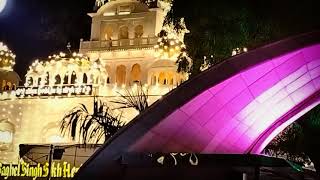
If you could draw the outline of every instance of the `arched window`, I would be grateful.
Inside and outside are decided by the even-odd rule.
[[[119,65],[121,66],[117,66],[116,71],[116,81],[118,85],[121,85],[126,83],[126,67],[123,65]]]
[[[128,27],[126,26],[122,26],[121,28],[120,26],[119,33],[119,39],[128,39],[129,38]]]
[[[32,86],[33,84],[33,79],[34,78],[30,77],[28,79],[28,86]]]
[[[169,84],[172,85],[173,85],[174,81],[173,78],[171,78]]]
[[[73,70],[71,77],[71,84],[76,84],[76,78],[77,80],[76,74]]]
[[[154,75],[153,74],[151,81],[151,82],[152,85],[156,85],[157,79],[158,78]]]
[[[40,76],[38,79],[38,86],[42,85],[41,84],[41,80],[42,80]]]
[[[86,84],[88,83],[88,78],[85,72],[83,75],[83,83]]]
[[[135,83],[136,82],[140,82],[141,80],[141,69],[139,64],[135,64],[132,66],[131,75],[131,81]]]
[[[16,90],[16,84],[12,84],[12,90]]]
[[[167,74],[167,78],[168,82],[166,82],[170,85],[173,85],[174,81],[174,73],[170,72]]]
[[[12,83],[11,82],[7,82],[8,90],[12,90]]]
[[[49,85],[49,78],[50,80],[49,72],[46,72],[45,83],[45,85]]]
[[[144,32],[143,26],[141,25],[139,25],[135,27],[135,38],[141,38]]]
[[[107,77],[107,82],[105,83],[110,84],[111,83],[111,79],[110,75],[112,74],[111,69],[111,68],[108,64],[107,66],[106,64],[105,69],[107,73],[108,79]]]
[[[55,78],[55,84],[57,85],[61,84],[61,79],[60,75],[56,75]]]
[[[163,72],[162,71],[159,75],[159,79],[158,80],[159,84],[164,85],[168,84],[167,83],[166,74]]]
[[[4,86],[3,90],[5,91],[9,91],[10,88],[8,84]]]
[[[63,84],[68,84],[68,72],[67,72],[64,77],[63,82]]]
[[[106,26],[104,32],[104,36],[105,40],[112,40],[113,32],[113,30],[111,26]]]

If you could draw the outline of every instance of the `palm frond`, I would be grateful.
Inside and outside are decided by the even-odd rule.
[[[140,113],[144,111],[149,107],[148,100],[148,90],[144,90],[141,84],[135,89],[130,89],[132,90],[126,89],[124,94],[117,92],[120,96],[121,98],[110,102],[116,103],[120,106],[115,109],[120,109],[133,108],[137,110]]]
[[[83,103],[75,107],[64,116],[61,122],[60,130],[63,136],[69,135],[74,141],[77,137],[81,142],[85,144],[90,143],[98,143],[104,137],[106,141],[109,138],[119,130],[124,124],[121,119],[122,114],[115,116],[113,110],[105,103],[98,99],[99,98],[94,97],[93,106],[93,112],[94,113],[90,114],[87,108]]]

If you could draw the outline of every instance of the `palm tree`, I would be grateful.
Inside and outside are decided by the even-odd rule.
[[[148,94],[148,90],[144,90],[144,89],[141,84],[136,87],[137,88],[133,88],[130,90],[128,89],[127,88],[123,94],[119,92],[118,93],[121,97],[121,99],[119,99],[112,101],[111,102],[115,103],[119,105],[121,105],[116,109],[120,109],[133,108],[135,109],[140,113],[144,111],[149,107],[148,100],[149,95]]]
[[[72,137],[73,141],[77,136],[84,144],[91,143],[99,143],[102,137],[105,141],[117,132],[120,128],[124,126],[124,122],[121,121],[122,113],[115,116],[112,109],[105,103],[95,97],[94,96],[93,112],[94,113],[90,114],[87,108],[84,104],[80,104],[79,106],[75,107],[63,117],[60,128],[61,132],[64,136],[67,134]]]

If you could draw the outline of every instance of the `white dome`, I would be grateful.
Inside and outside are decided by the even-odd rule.
[[[119,7],[123,7],[127,6],[130,8],[130,12],[132,13],[147,12],[149,11],[149,9],[147,5],[138,1],[134,0],[118,0],[114,1],[111,1],[107,3],[100,7],[97,13],[88,14],[91,15],[93,18],[93,16],[97,16],[105,14],[105,13],[110,14],[116,14],[119,8]]]

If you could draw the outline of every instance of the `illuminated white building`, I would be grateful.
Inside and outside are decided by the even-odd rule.
[[[138,82],[143,84],[154,85],[158,84],[175,86],[186,78],[177,72],[177,67],[175,63],[176,59],[156,57],[155,47],[158,41],[157,34],[161,31],[165,14],[164,8],[150,8],[146,5],[134,0],[118,0],[111,1],[103,6],[95,13],[88,14],[92,17],[92,28],[90,41],[80,41],[80,53],[86,54],[92,59],[101,59],[101,62],[109,75],[109,83],[118,85],[129,85]]]
[[[79,53],[68,54],[60,53],[44,59],[34,61],[30,66],[25,78],[24,87],[13,88],[18,84],[19,79],[10,82],[11,87],[4,89],[1,83],[2,90],[0,94],[0,162],[17,162],[19,158],[19,144],[78,143],[66,137],[62,137],[59,130],[61,121],[65,113],[81,103],[92,109],[93,95],[100,96],[103,101],[109,101],[109,105],[114,106],[110,101],[120,98],[118,93],[122,93],[129,88],[134,88],[140,84],[148,91],[150,104],[155,101],[178,85],[188,77],[184,74],[177,73],[176,59],[184,45],[180,41],[170,37],[170,46],[164,46],[157,36],[161,30],[166,10],[162,5],[152,8],[135,0],[114,0],[105,4],[95,13],[88,14],[92,17],[91,37],[89,41],[80,40],[80,48]],[[128,109],[123,112],[123,120],[129,121],[139,113],[132,109]],[[13,70],[14,60],[11,64],[11,69],[6,66],[5,71]],[[0,60],[0,73],[2,73],[3,64]],[[7,85],[9,80],[3,81]]]

